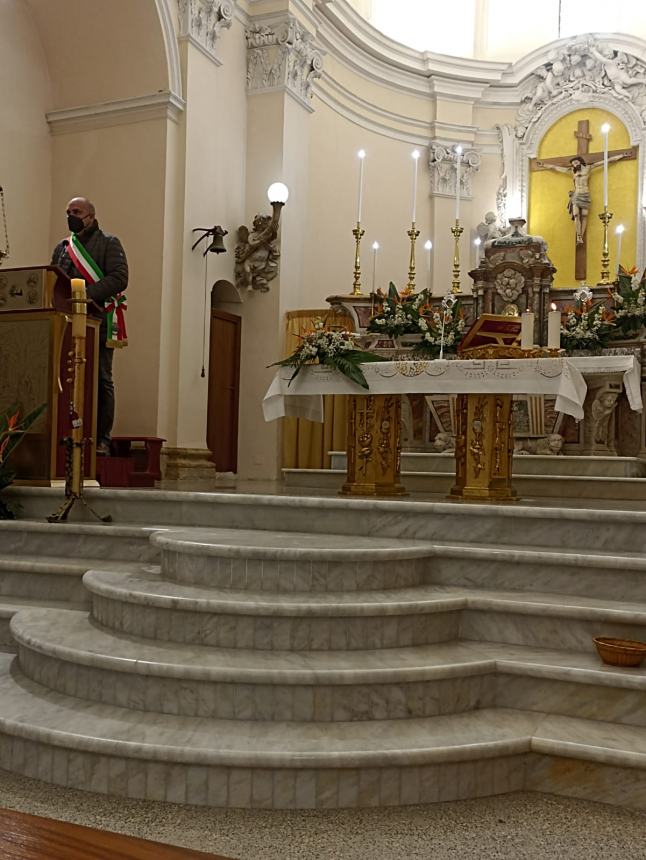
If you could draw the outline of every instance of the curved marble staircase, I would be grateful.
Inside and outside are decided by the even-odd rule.
[[[604,667],[594,652],[590,637],[600,634],[646,639],[646,513],[303,499],[212,496],[208,513],[203,499],[183,494],[184,511],[173,518],[201,521],[202,528],[0,522],[0,591],[18,655],[0,654],[0,767],[62,785],[134,797],[212,805],[273,808],[362,806],[442,801],[530,788],[646,808],[646,670]],[[112,497],[127,508],[133,496]],[[11,595],[19,585],[32,597]],[[244,519],[251,528],[230,527]]]

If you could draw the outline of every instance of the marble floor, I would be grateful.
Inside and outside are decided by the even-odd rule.
[[[218,853],[240,860],[430,860],[643,860],[646,841],[646,814],[590,802],[524,792],[469,801],[397,808],[325,811],[221,810],[115,798],[51,786],[42,782],[0,771],[0,806],[203,851]]]

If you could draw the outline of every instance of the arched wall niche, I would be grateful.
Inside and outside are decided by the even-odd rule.
[[[90,3],[80,0],[27,0],[27,5],[43,45],[52,84],[52,102],[49,110],[55,110],[131,98],[169,90],[178,84],[179,65],[173,72],[175,52],[169,50],[172,30],[169,14],[169,0],[158,0],[154,3],[128,0],[94,0]]]

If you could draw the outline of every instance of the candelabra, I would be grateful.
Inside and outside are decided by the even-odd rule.
[[[415,247],[416,241],[420,234],[420,231],[416,229],[415,221],[412,221],[411,228],[407,233],[410,240],[410,251],[409,262],[408,279],[406,287],[402,294],[409,295],[415,293],[416,264],[415,259]]]
[[[454,294],[460,294],[460,262],[459,241],[464,229],[460,224],[459,218],[456,218],[455,225],[450,228],[454,238],[454,253],[452,275],[453,273],[452,287],[451,292]]]
[[[603,224],[603,248],[601,258],[601,279],[599,283],[602,285],[608,285],[611,283],[610,278],[610,259],[608,243],[608,225],[614,214],[608,211],[607,204],[602,212],[598,216]]]
[[[355,255],[354,268],[353,287],[351,295],[356,296],[362,295],[361,286],[361,271],[360,248],[361,239],[366,231],[362,229],[359,221],[358,220],[356,226],[352,231],[353,236],[355,237]]]

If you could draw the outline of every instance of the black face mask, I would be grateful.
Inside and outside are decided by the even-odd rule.
[[[85,227],[83,219],[78,216],[74,215],[68,215],[67,220],[68,226],[71,231],[76,234],[82,231]]]

